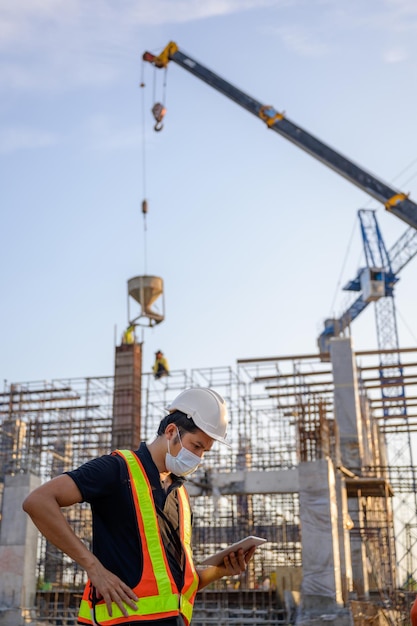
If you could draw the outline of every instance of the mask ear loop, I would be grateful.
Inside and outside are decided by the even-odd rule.
[[[184,447],[182,443],[182,441],[179,429],[176,427],[178,438],[182,449]],[[167,439],[168,451],[169,455],[170,453],[170,439]]]
[[[184,447],[182,443],[181,434],[180,436],[180,431],[177,426],[177,432],[179,440],[180,443],[182,448]]]

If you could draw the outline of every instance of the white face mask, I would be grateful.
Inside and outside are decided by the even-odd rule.
[[[199,466],[202,462],[201,458],[193,453],[183,446],[178,429],[177,431],[181,446],[181,449],[176,457],[170,454],[170,439],[167,440],[168,446],[168,451],[165,458],[165,463],[167,470],[178,476],[186,476],[191,474],[196,471]]]

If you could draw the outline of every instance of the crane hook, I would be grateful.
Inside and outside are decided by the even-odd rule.
[[[155,131],[159,131],[162,130],[163,126],[162,121],[166,113],[167,112],[165,107],[161,104],[162,103],[156,102],[152,108],[152,113],[156,121],[154,128]]]

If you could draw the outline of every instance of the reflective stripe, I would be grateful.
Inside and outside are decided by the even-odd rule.
[[[173,581],[168,574],[166,558],[159,532],[159,526],[149,483],[144,473],[139,466],[135,456],[131,451],[128,450],[118,451],[126,460],[135,485],[135,489],[136,495],[139,501],[139,509],[142,516],[145,536],[152,567],[154,573],[159,595],[171,596],[173,590],[172,585]]]
[[[185,488],[181,487],[178,491],[179,499],[183,522],[182,527],[182,537],[184,549],[186,553],[186,568],[183,592],[180,603],[181,611],[190,623],[191,620],[194,600],[198,588],[199,578],[193,563],[191,544],[192,529],[191,524],[191,513],[188,496]]]
[[[144,616],[148,619],[150,615],[154,616],[159,613],[162,617],[166,617],[167,613],[178,614],[178,609],[179,603],[177,594],[172,594],[168,597],[163,597],[157,596],[142,598],[137,602],[138,610],[136,611],[127,606],[126,609],[129,616],[140,616]],[[96,605],[95,610],[96,619],[100,622],[112,623],[110,621],[124,616],[120,609],[116,604],[112,603],[112,610],[113,616],[109,618],[106,605],[102,604]]]

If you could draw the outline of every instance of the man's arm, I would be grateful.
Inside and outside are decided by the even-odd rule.
[[[82,496],[75,482],[67,475],[61,475],[40,486],[29,494],[23,503],[23,509],[30,517],[39,530],[47,539],[81,566],[86,572],[98,595],[105,600],[109,614],[112,615],[110,603],[115,602],[123,613],[127,615],[125,604],[136,610],[137,598],[131,589],[115,575],[105,568],[97,558],[76,535],[60,509],[82,502]]]

